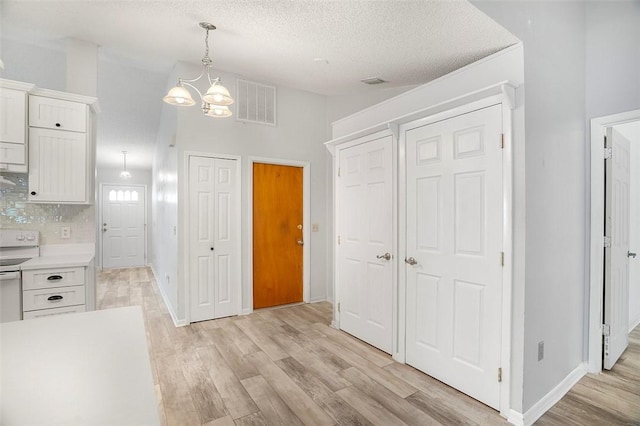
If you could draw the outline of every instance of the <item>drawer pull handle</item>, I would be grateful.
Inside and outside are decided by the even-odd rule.
[[[46,300],[51,301],[55,301],[62,300],[63,298],[63,296],[59,295],[53,295],[55,296],[51,296]]]
[[[52,281],[61,280],[64,278],[60,275],[52,275],[47,278],[47,280]]]

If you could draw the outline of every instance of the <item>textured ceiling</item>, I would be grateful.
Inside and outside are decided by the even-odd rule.
[[[2,0],[2,31],[27,40],[43,42],[70,37],[93,42],[125,57],[141,61],[158,70],[168,71],[176,61],[198,63],[204,52],[204,32],[197,23],[205,20],[219,27],[211,36],[212,56],[215,68],[276,85],[282,85],[328,95],[349,94],[372,89],[358,81],[370,77],[379,77],[390,82],[386,86],[400,86],[424,83],[517,42],[516,38],[466,1],[324,1],[268,1],[217,0],[197,1],[102,0],[80,1],[28,1]]]
[[[201,21],[211,22],[219,28],[210,34],[211,55],[214,68],[265,83],[290,87],[326,95],[347,95],[425,83],[518,42],[514,36],[466,1],[344,0],[340,1],[224,0],[84,0],[1,0],[1,37],[62,50],[66,38],[84,40],[101,46],[101,56],[112,62],[101,67],[103,73],[109,72],[108,81],[126,81],[126,73],[140,68],[155,71],[148,79],[148,85],[162,94],[170,70],[177,61],[199,64],[204,52],[204,31],[197,25]],[[150,168],[159,114],[159,101],[156,92],[123,106],[117,92],[110,92],[99,93],[102,109],[98,131],[98,167],[122,167],[122,150],[129,150],[128,163],[131,168]],[[377,76],[389,82],[378,86],[364,85],[360,80]],[[114,61],[135,66],[118,68]]]

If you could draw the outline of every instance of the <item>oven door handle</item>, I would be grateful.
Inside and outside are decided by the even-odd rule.
[[[21,279],[20,278],[20,272],[18,271],[14,271],[10,272],[0,272],[0,281]]]

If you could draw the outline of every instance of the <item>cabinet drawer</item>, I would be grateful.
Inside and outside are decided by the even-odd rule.
[[[23,291],[23,312],[42,309],[55,308],[77,305],[85,305],[85,286],[72,286],[70,287],[62,287],[49,289],[27,290]]]
[[[23,319],[27,320],[28,319],[44,317],[62,315],[76,313],[81,312],[85,312],[86,310],[84,305],[80,305],[78,306],[73,306],[67,307],[46,309],[26,312],[25,311],[23,315]]]
[[[29,95],[29,126],[79,132],[86,132],[87,108],[86,104],[32,95]]]
[[[80,267],[74,268],[65,268],[41,270],[27,270],[22,272],[23,290],[47,289],[68,286],[76,286],[85,284],[85,268]]]
[[[0,163],[5,164],[24,165],[26,161],[25,145],[20,143],[10,143],[0,142]],[[0,166],[0,168],[1,169],[4,167]]]

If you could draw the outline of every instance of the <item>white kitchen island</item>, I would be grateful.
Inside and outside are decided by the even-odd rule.
[[[0,393],[0,425],[159,425],[159,419],[141,307],[129,307],[20,321],[0,324]]]

